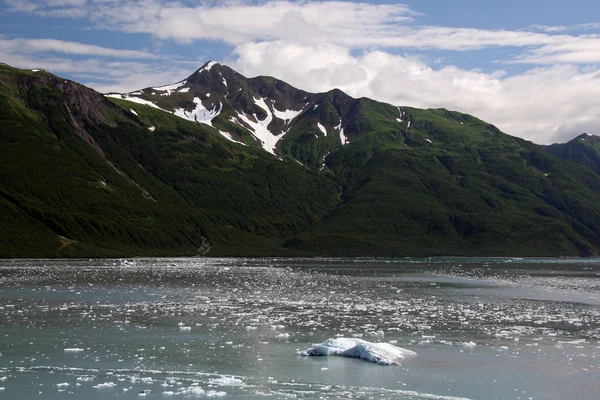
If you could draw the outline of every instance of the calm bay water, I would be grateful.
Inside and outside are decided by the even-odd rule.
[[[0,399],[43,399],[174,398],[219,397],[235,398],[426,399],[600,399],[600,260],[440,259],[137,259],[133,260],[0,260]],[[295,353],[332,337],[359,337],[370,342],[387,342],[416,352],[418,356],[405,360],[401,366],[381,366],[361,360],[338,357],[300,357]]]

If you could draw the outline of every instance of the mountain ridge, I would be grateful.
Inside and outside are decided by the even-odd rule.
[[[0,176],[0,237],[11,239],[0,244],[0,257],[51,256],[197,255],[228,256],[427,256],[438,255],[541,256],[594,256],[600,252],[600,176],[583,166],[562,160],[531,142],[504,134],[494,126],[469,115],[443,109],[424,110],[390,105],[365,98],[355,99],[338,90],[313,95],[272,77],[247,78],[222,66],[206,64],[185,80],[136,92],[141,94],[103,96],[88,88],[41,71],[35,72],[0,65],[0,151],[4,169]]]

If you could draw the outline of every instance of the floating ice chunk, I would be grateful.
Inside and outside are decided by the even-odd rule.
[[[214,378],[209,380],[209,384],[215,386],[244,386],[244,382],[240,379],[232,377],[224,376],[223,376],[219,378]]]
[[[310,348],[297,354],[304,356],[327,356],[332,355],[363,359],[375,363],[383,365],[399,365],[407,357],[416,355],[415,352],[392,345],[388,343],[372,343],[361,339],[351,338],[331,338],[320,344],[315,344]]]
[[[98,389],[107,388],[111,388],[116,386],[116,383],[112,382],[107,382],[99,384],[98,384],[91,387]]]
[[[58,387],[66,387],[71,385],[67,382],[62,382],[64,383],[59,383],[55,385]]]
[[[317,122],[317,126],[321,132],[322,132],[325,137],[327,136],[327,132],[324,126],[319,122]]]
[[[475,342],[471,341],[469,342],[463,342],[462,345],[463,347],[471,349],[476,347],[478,345]]]
[[[187,326],[179,326],[179,330],[183,332],[189,332],[191,331],[191,327]]]
[[[64,352],[82,352],[85,350],[82,348],[66,348],[65,347]]]

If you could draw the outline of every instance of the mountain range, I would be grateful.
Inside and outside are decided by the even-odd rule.
[[[192,255],[241,256],[596,256],[600,249],[600,187],[598,137],[584,134],[565,144],[542,146],[505,134],[492,125],[466,114],[442,109],[420,109],[394,106],[365,98],[355,99],[337,89],[324,93],[307,93],[273,77],[246,78],[223,64],[209,62],[181,82],[124,93],[101,94],[82,85],[41,70],[23,70],[0,64],[0,257],[80,257]]]

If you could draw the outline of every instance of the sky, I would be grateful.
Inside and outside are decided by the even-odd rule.
[[[43,68],[57,75],[83,83],[101,92],[123,92],[181,81],[209,60],[219,61],[247,76],[271,75],[307,91],[318,92],[339,88],[355,97],[367,97],[401,106],[450,109],[472,114],[499,127],[504,132],[542,144],[565,142],[581,133],[600,134],[600,3],[596,0],[409,0],[403,3],[381,0],[361,1],[299,1],[101,0],[0,0],[0,61],[19,68]]]

